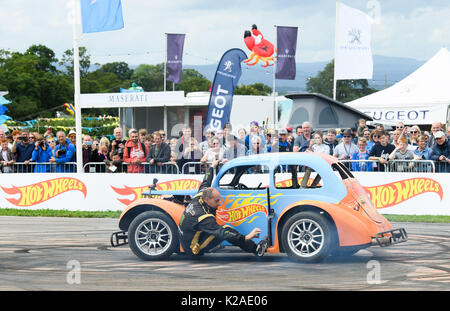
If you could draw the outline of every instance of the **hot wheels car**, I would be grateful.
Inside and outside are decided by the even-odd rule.
[[[212,184],[221,194],[222,201],[216,213],[216,220],[219,224],[232,226],[244,235],[249,233],[253,228],[258,227],[262,230],[260,239],[267,236],[269,241],[268,253],[287,253],[292,259],[302,262],[315,262],[333,254],[353,254],[359,250],[373,245],[386,246],[406,241],[408,236],[403,228],[393,230],[390,224],[375,208],[364,189],[345,166],[333,157],[321,154],[309,153],[274,153],[241,157],[230,161],[222,166]],[[152,195],[171,195],[166,198],[143,198],[134,202],[124,210],[120,217],[119,227],[122,231],[114,233],[111,237],[111,243],[115,246],[129,243],[131,250],[139,257],[145,260],[156,260],[165,259],[175,252],[183,252],[178,239],[178,225],[182,214],[188,201],[183,201],[187,196],[196,194],[196,190],[167,192],[155,191],[153,186]]]

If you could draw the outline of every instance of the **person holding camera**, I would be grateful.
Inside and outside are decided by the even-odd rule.
[[[32,153],[34,149],[34,145],[30,141],[30,137],[35,137],[27,130],[23,130],[19,136],[17,136],[13,143],[11,148],[11,152],[16,155],[16,163],[23,164],[18,166],[17,171],[19,173],[32,172],[32,166],[29,164],[32,160]]]
[[[52,156],[52,151],[44,139],[36,137],[36,142],[35,140],[34,147],[35,147],[32,153],[32,160],[33,162],[42,163],[48,163]],[[39,173],[50,172],[51,170],[51,165],[47,164],[37,164],[39,165],[35,165],[34,170],[35,173]]]
[[[49,162],[53,163],[57,163],[56,172],[74,172],[74,166],[65,164],[65,163],[70,162],[75,152],[75,146],[67,139],[64,131],[58,131],[56,135],[58,143],[55,149],[56,157],[50,158]]]
[[[114,129],[113,134],[114,138],[109,146],[109,151],[111,154],[110,156],[112,157],[112,153],[116,150],[119,155],[122,160],[125,147],[126,141],[123,137],[123,133],[122,128],[118,127]]]

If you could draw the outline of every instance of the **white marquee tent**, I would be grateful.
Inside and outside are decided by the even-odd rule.
[[[375,123],[377,122],[391,124],[401,121],[405,124],[410,125],[430,124],[433,122],[438,121],[444,124],[448,123],[449,117],[448,115],[450,102],[450,53],[446,48],[442,48],[439,52],[414,72],[399,82],[390,87],[372,94],[347,103],[350,106],[357,109],[373,118]]]

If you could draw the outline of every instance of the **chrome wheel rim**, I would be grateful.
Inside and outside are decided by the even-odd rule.
[[[159,255],[165,252],[170,246],[172,238],[172,232],[168,224],[162,220],[157,218],[150,218],[152,219],[147,219],[140,223],[137,227],[135,235],[135,240],[136,244],[140,250],[144,253],[148,255],[153,256]]]
[[[315,255],[320,252],[324,245],[325,241],[324,233],[322,227],[315,221],[311,219],[301,219],[294,223],[290,228],[288,232],[288,241],[290,249],[297,255],[301,257],[311,257]]]

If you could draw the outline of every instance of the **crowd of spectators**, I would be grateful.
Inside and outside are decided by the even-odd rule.
[[[202,165],[206,165],[216,159],[223,163],[235,158],[250,155],[275,152],[312,152],[328,154],[344,162],[349,169],[356,171],[386,171],[388,163],[403,162],[395,168],[399,171],[413,167],[423,160],[434,161],[436,172],[450,172],[450,140],[439,122],[433,123],[429,132],[421,130],[419,126],[408,127],[399,122],[392,131],[387,131],[380,123],[372,130],[365,124],[365,120],[361,119],[357,127],[345,129],[313,130],[310,123],[306,122],[294,128],[288,127],[277,130],[263,128],[255,121],[250,122],[249,129],[240,128],[235,131],[229,123],[222,129],[215,131],[208,130],[201,141],[193,137],[191,128],[186,125],[177,137],[167,138],[164,129],[149,134],[146,129],[129,129],[127,139],[120,128],[116,128],[110,137],[92,138],[89,134],[82,137],[82,153],[85,172],[171,173],[170,165],[174,165],[179,173],[200,173]],[[67,134],[63,131],[58,131],[55,135],[50,128],[42,135],[26,130],[14,131],[7,136],[4,131],[0,129],[0,161],[2,173],[45,172],[76,172],[76,145],[75,132],[71,131]]]

